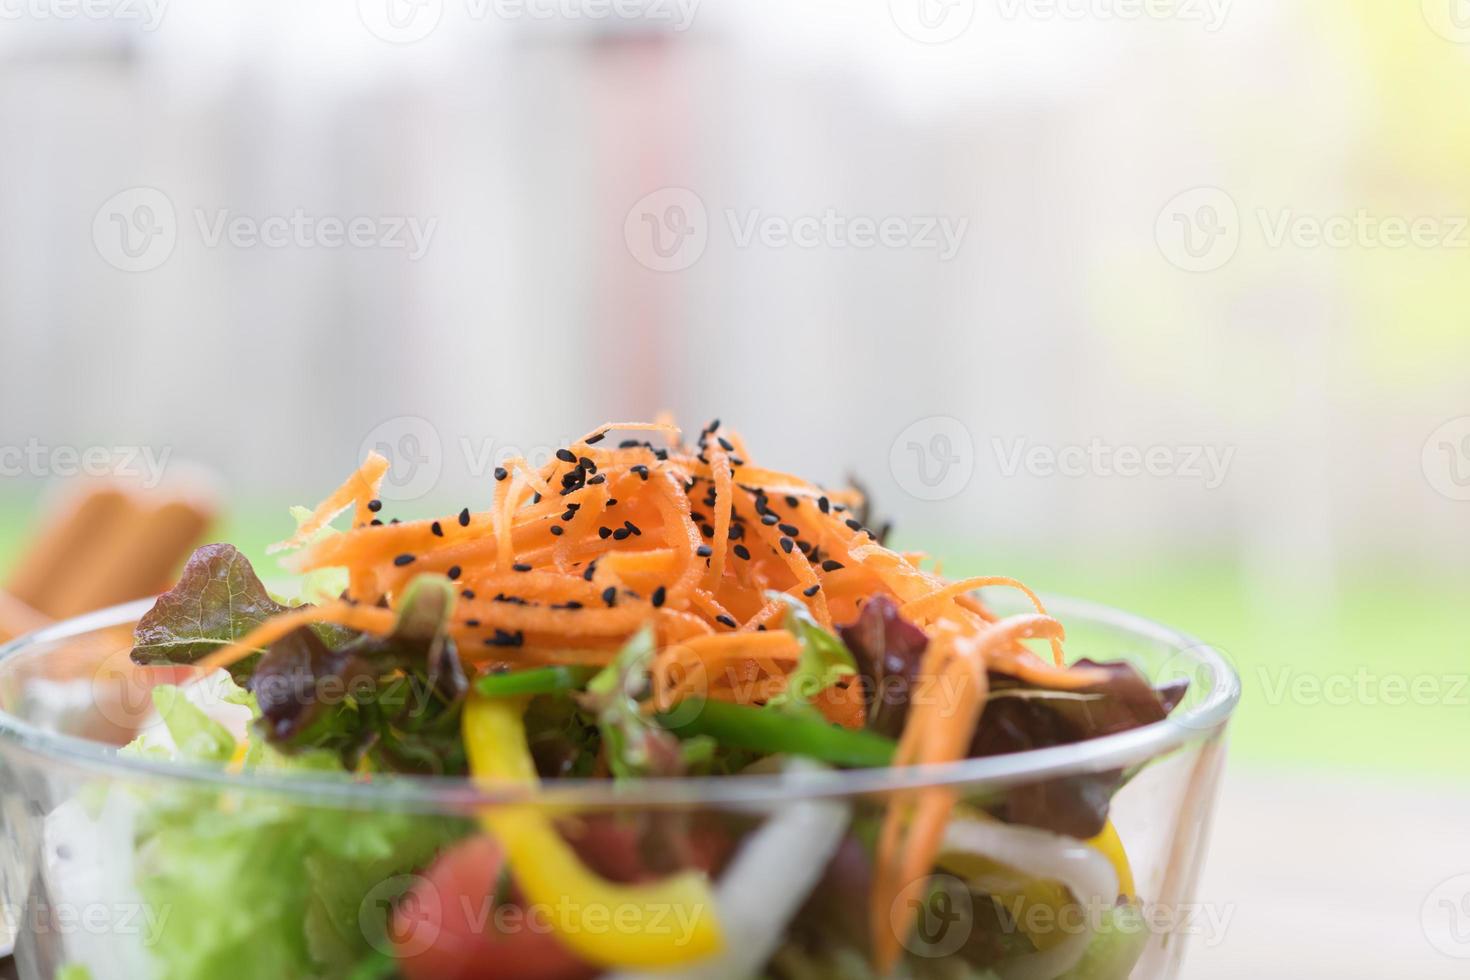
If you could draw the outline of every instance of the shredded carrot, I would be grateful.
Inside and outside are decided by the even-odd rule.
[[[1000,586],[1014,588],[1025,594],[1040,614],[1046,615],[1045,606],[1037,594],[1023,583],[1008,577],[991,576],[971,578],[950,583],[921,598],[905,603],[900,611],[904,617],[922,625],[930,621],[932,615],[946,604],[955,600],[960,596],[980,588]],[[1052,646],[1055,663],[1059,666],[1065,662],[1060,640],[1052,640]]]
[[[717,588],[724,577],[732,512],[731,498],[733,487],[733,476],[728,454],[716,443],[709,450],[713,475],[713,488],[714,534],[712,539],[715,543],[706,580],[713,588]]]
[[[317,623],[331,623],[358,631],[382,635],[391,631],[395,617],[391,610],[373,607],[367,607],[345,602],[337,602],[316,606],[301,606],[267,620],[232,644],[223,647],[198,661],[197,666],[206,671],[230,666],[251,655],[267,648],[273,643],[299,628]]]
[[[302,522],[291,537],[268,547],[267,554],[301,546],[348,508],[356,503],[360,513],[365,512],[369,501],[376,497],[382,480],[390,466],[389,460],[376,452],[369,452],[361,466]]]

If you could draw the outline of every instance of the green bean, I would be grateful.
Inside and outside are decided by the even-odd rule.
[[[553,666],[543,668],[488,674],[479,678],[474,682],[476,690],[484,697],[509,697],[560,693],[581,689],[598,672],[598,668]]]
[[[883,767],[891,764],[897,745],[893,740],[870,732],[850,730],[815,718],[805,718],[766,709],[716,701],[681,703],[674,712],[657,715],[661,725],[683,737],[706,735],[725,745],[768,753],[799,755],[836,765],[857,768]]]

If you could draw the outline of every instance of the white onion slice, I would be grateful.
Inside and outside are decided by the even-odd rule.
[[[744,980],[759,975],[785,938],[787,926],[816,885],[845,835],[849,819],[848,805],[837,801],[815,800],[789,803],[744,843],[715,887],[715,898],[727,948],[718,957],[682,970],[652,974],[610,974],[605,980]],[[789,764],[786,771],[794,771],[798,767]]]
[[[951,820],[944,837],[943,852],[975,854],[1021,871],[1032,877],[1060,882],[1071,892],[1074,900],[1089,909],[1112,906],[1118,896],[1118,878],[1108,858],[1083,842],[1030,827],[1014,826],[994,821],[957,816]],[[1093,938],[1086,915],[1082,930],[1048,950],[1029,954],[992,967],[1003,980],[1053,980],[1077,964]]]

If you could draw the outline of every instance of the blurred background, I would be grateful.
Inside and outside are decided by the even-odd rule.
[[[1463,977],[1470,954],[1470,551],[1470,1],[1454,0],[881,0],[821,3],[792,0],[4,0],[0,9],[0,558],[17,575],[69,483],[102,477],[189,498],[214,529],[254,554],[291,528],[288,505],[316,502],[371,448],[395,462],[385,495],[404,518],[486,502],[488,474],[504,454],[546,455],[600,422],[670,411],[691,428],[716,415],[743,432],[759,462],[832,481],[860,478],[903,543],[943,557],[946,572],[1016,574],[1044,591],[1078,594],[1158,618],[1225,649],[1246,686],[1205,894],[1230,927],[1195,942],[1186,975],[1225,978],[1271,963],[1270,975]]]

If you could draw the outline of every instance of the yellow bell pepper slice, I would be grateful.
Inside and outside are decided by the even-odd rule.
[[[1118,877],[1120,896],[1127,898],[1133,897],[1137,891],[1130,864],[1120,837],[1114,825],[1108,820],[1099,834],[1086,843],[1109,859]]]
[[[480,824],[503,846],[515,879],[529,905],[551,910],[550,925],[560,941],[587,961],[601,967],[655,968],[683,965],[710,957],[724,948],[713,895],[704,874],[687,871],[650,884],[624,885],[607,881],[586,868],[543,811],[523,806],[488,807],[479,814]],[[462,726],[471,772],[479,780],[535,785],[539,782],[524,731],[525,698],[485,698],[472,693],[465,708]]]

